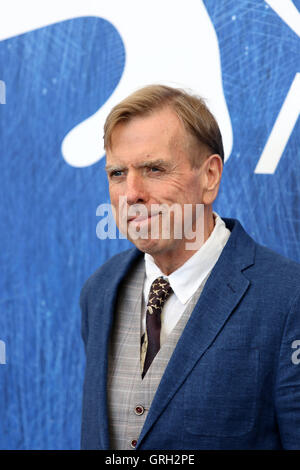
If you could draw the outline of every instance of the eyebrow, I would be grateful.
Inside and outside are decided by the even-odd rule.
[[[155,160],[148,160],[141,162],[136,165],[132,165],[137,169],[151,166],[151,167],[164,165],[165,167],[169,167],[170,163],[162,159],[157,159]],[[109,173],[109,172],[119,170],[117,171],[124,170],[128,167],[123,165],[106,165],[105,167],[105,171]]]
[[[126,167],[122,165],[106,165],[105,167],[105,171],[108,172],[115,170],[121,170],[126,169]]]

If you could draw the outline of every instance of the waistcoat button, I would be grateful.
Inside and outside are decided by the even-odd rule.
[[[138,405],[136,406],[134,411],[136,415],[141,415],[143,414],[145,410],[143,406],[142,405]]]
[[[134,448],[135,448],[137,444],[137,440],[133,439],[131,442],[131,447]]]

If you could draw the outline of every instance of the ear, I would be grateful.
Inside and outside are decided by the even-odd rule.
[[[220,183],[223,169],[223,163],[221,157],[217,154],[212,154],[204,161],[202,169],[203,180],[203,204],[208,205],[212,204],[216,198],[218,193]]]

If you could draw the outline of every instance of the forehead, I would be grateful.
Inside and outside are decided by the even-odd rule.
[[[138,116],[131,119],[127,122],[117,124],[113,130],[111,137],[111,145],[107,152],[107,158],[112,158],[132,153],[139,154],[150,153],[170,150],[181,146],[186,136],[185,130],[182,123],[174,111],[168,107],[164,109],[152,112],[151,114],[144,116]]]

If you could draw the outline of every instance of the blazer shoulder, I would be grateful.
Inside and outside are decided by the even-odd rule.
[[[231,234],[224,249],[224,256],[219,258],[225,267],[229,262],[234,263],[242,270],[244,276],[254,285],[260,290],[256,291],[256,295],[262,295],[282,304],[286,303],[287,299],[291,299],[291,301],[299,295],[300,289],[300,263],[290,259],[259,243],[248,234],[238,220],[224,218],[225,223]]]
[[[296,274],[300,274],[300,263],[276,252],[270,248],[262,245],[255,242],[256,246],[256,260],[259,262],[263,262],[269,266],[271,265],[277,268],[281,268]]]
[[[287,289],[291,292],[298,293],[300,292],[300,264],[297,262],[284,256],[265,246],[255,243],[256,247],[254,270],[260,273],[261,279],[271,282],[274,286],[278,286],[279,290],[283,289]]]

